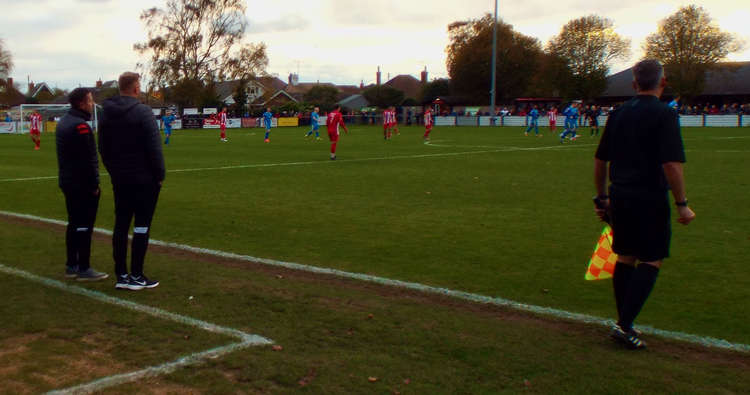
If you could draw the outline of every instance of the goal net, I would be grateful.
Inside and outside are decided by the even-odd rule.
[[[28,133],[30,130],[29,116],[34,112],[40,113],[42,119],[41,128],[41,133],[54,132],[57,124],[62,117],[70,108],[70,104],[21,104],[19,108],[19,121],[16,129],[16,133]],[[97,126],[98,105],[94,107],[94,114],[92,114],[92,120],[89,123],[95,131]]]

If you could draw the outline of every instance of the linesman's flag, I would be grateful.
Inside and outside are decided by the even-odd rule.
[[[612,244],[613,232],[610,226],[606,224],[596,245],[585,275],[585,280],[597,280],[611,278],[614,271],[618,256],[612,249]]]

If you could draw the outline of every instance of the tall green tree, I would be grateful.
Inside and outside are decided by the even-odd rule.
[[[740,50],[742,46],[740,40],[735,36],[729,33],[721,31],[713,22],[707,11],[701,7],[690,5],[679,9],[676,13],[661,21],[657,32],[653,33],[647,37],[643,47],[646,57],[658,59],[665,65],[666,73],[672,89],[680,95],[688,99],[701,94],[705,85],[705,73],[731,53]]]
[[[380,85],[376,85],[364,90],[362,94],[371,105],[383,108],[393,106],[399,106],[404,100],[404,92],[388,86]]]
[[[213,82],[228,79],[248,79],[264,74],[268,63],[265,44],[242,43],[248,23],[245,16],[246,2],[242,0],[167,0],[165,8],[154,7],[143,11],[140,17],[146,28],[148,39],[144,42],[134,44],[134,48],[139,54],[148,58],[147,63],[138,65],[147,70],[150,77],[149,83],[151,87],[175,87],[181,85],[200,83],[202,89],[206,89]],[[205,99],[205,92],[196,92],[185,98],[190,104],[198,104]]]
[[[248,85],[248,81],[244,79],[240,79],[238,84],[235,88],[232,97],[235,102],[233,110],[237,114],[243,115],[247,107],[248,97],[247,91]]]
[[[420,92],[418,102],[421,104],[425,104],[433,102],[437,97],[442,96],[446,96],[451,95],[452,91],[451,82],[449,79],[437,79],[423,85]]]
[[[304,94],[303,98],[306,103],[311,103],[316,106],[320,107],[321,111],[331,111],[337,100],[338,91],[335,87],[328,85],[316,85],[311,88]]]
[[[455,93],[472,98],[475,104],[488,104],[491,79],[492,37],[494,17],[487,13],[483,18],[471,20],[455,22],[448,26],[450,43],[446,49],[447,55],[447,69],[453,85]],[[496,84],[497,99],[501,102],[508,101],[525,94],[531,80],[539,67],[539,58],[543,53],[541,45],[537,39],[514,31],[511,25],[498,21],[497,42],[498,46],[496,68],[497,75]]]
[[[553,37],[547,44],[547,51],[565,61],[571,72],[572,81],[569,85],[570,89],[565,92],[566,97],[576,96],[585,99],[591,99],[598,96],[606,90],[606,77],[609,72],[609,65],[614,60],[628,58],[630,53],[630,40],[622,37],[613,30],[614,22],[610,19],[595,15],[588,15],[568,22],[557,36]]]

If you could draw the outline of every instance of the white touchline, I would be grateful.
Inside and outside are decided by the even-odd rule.
[[[109,387],[135,381],[144,378],[168,374],[181,367],[199,363],[209,358],[216,358],[247,347],[273,344],[272,340],[256,335],[243,332],[235,329],[223,327],[215,324],[170,312],[157,308],[110,296],[106,294],[36,275],[32,273],[4,265],[0,262],[0,272],[19,277],[50,287],[78,295],[88,297],[101,302],[111,304],[138,312],[147,314],[158,318],[172,321],[214,333],[236,337],[240,342],[234,343],[181,357],[173,361],[156,366],[148,367],[137,371],[105,377],[88,383],[60,390],[51,391],[50,394],[86,394],[98,391]]]
[[[477,154],[494,153],[516,151],[539,150],[559,149],[569,147],[576,147],[573,145],[567,146],[552,146],[532,148],[508,147],[489,147],[495,149],[487,150],[467,151],[448,153],[439,153],[395,156],[352,159],[341,159],[336,161],[337,163],[348,162],[355,162],[376,161],[402,159],[412,159],[455,156]],[[280,163],[252,164],[197,168],[175,169],[167,170],[167,173],[177,173],[236,169],[293,166],[323,164],[330,165],[335,162],[327,160],[320,160],[318,161],[284,162]],[[0,179],[1,182],[36,181],[57,179],[57,176],[41,176],[37,177],[18,178],[8,179]],[[107,177],[106,172],[102,172],[100,176]],[[436,144],[432,146],[438,147]]]
[[[510,308],[516,310],[579,322],[610,327],[615,323],[611,320],[594,316],[547,307],[527,304],[499,297],[486,296],[462,291],[449,289],[358,273],[348,272],[341,270],[311,266],[297,263],[280,261],[197,247],[176,243],[151,239],[151,244],[177,249],[194,253],[208,255],[237,260],[302,271],[329,275],[380,284],[432,294],[441,295],[473,302]],[[750,345],[730,342],[726,340],[680,332],[664,330],[648,326],[637,326],[642,332],[659,336],[665,338],[716,348],[742,352],[750,352]],[[0,210],[0,215],[37,221],[65,226],[67,222],[25,214],[9,212]],[[95,228],[96,232],[109,235],[113,234],[110,230]]]

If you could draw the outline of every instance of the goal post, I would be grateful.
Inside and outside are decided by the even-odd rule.
[[[30,123],[28,117],[33,111],[37,111],[42,117],[42,128],[41,132],[54,132],[56,125],[59,120],[70,108],[70,104],[21,104],[19,107],[19,121],[16,129],[16,133],[28,133],[30,130]],[[89,123],[95,131],[97,129],[99,105],[95,105],[92,119]]]

